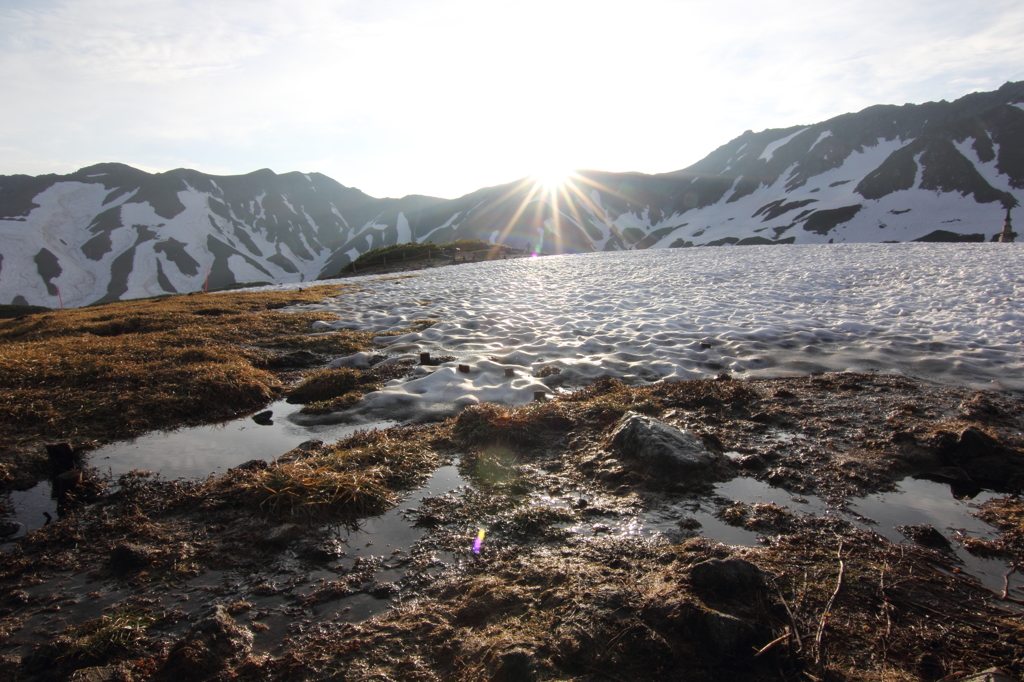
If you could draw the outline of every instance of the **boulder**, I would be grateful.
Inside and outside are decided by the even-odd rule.
[[[179,676],[183,679],[200,680],[226,669],[247,657],[252,648],[253,634],[250,630],[238,626],[223,605],[216,605],[207,615],[193,626],[187,635],[173,645],[168,655],[165,669],[169,676]]]
[[[958,436],[955,448],[957,455],[965,459],[971,459],[997,453],[1003,449],[996,440],[976,427],[972,426],[962,430]]]
[[[728,460],[721,454],[711,451],[698,436],[687,430],[682,430],[658,419],[633,412],[626,412],[614,428],[609,439],[610,448],[617,452],[621,459],[628,460],[652,474],[670,477],[674,479],[685,479],[700,483],[719,478],[728,467]]]
[[[938,457],[945,469],[956,468],[962,471],[964,479],[979,486],[1001,491],[1014,492],[1024,486],[1024,453],[1007,446],[986,432],[974,426],[969,426],[956,433],[945,431],[937,432],[925,442]]]
[[[719,611],[710,610],[705,613],[703,621],[705,638],[713,650],[720,655],[743,656],[748,655],[754,644],[759,642],[763,637],[759,629],[754,623]]]
[[[765,590],[765,575],[758,567],[743,559],[733,557],[724,560],[712,559],[694,565],[690,572],[691,584],[698,595],[748,602],[754,601],[760,593]]]

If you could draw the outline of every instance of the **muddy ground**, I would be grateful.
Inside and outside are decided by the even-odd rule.
[[[255,462],[202,482],[167,481],[142,473],[103,482],[81,503],[67,502],[63,518],[8,545],[0,558],[0,678],[11,680],[128,680],[198,679],[509,680],[952,680],[994,665],[1018,676],[1024,671],[1022,605],[1011,595],[986,590],[961,568],[948,543],[962,544],[979,553],[1024,562],[1024,507],[1015,496],[1024,484],[1024,404],[1019,397],[937,386],[899,376],[831,374],[804,378],[746,381],[728,379],[632,387],[610,380],[553,400],[513,409],[479,405],[446,422],[357,435],[334,445],[311,441],[269,463]],[[909,541],[898,545],[838,517],[798,514],[801,495],[816,495],[841,510],[852,497],[888,490],[906,476],[930,476],[964,497],[988,488],[1008,494],[987,504],[982,513],[1003,531],[998,541],[938,536],[926,529],[907,529]],[[710,493],[713,480],[750,476],[785,491],[777,505],[718,500],[719,518],[760,534],[758,547],[730,547],[699,536],[701,524],[681,513],[672,534],[617,532],[615,520]],[[633,412],[693,431],[723,464],[708,477],[677,477],[636,464],[609,439],[619,420]],[[467,485],[411,504],[405,517],[425,535],[409,548],[349,547],[338,530],[391,506],[440,466],[454,464]]]

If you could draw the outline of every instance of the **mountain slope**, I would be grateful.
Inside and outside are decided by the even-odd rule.
[[[152,175],[119,163],[98,164],[65,176],[0,176],[0,302],[74,305],[175,292],[224,287],[243,282],[305,281],[333,275],[367,249],[396,243],[478,238],[551,253],[734,244],[909,241],[924,238],[989,238],[1001,228],[1005,212],[1024,199],[1024,83],[1008,83],[995,92],[975,93],[953,101],[900,106],[879,105],[812,125],[744,133],[687,169],[663,174],[580,172],[557,192],[544,191],[529,179],[482,189],[453,201],[421,196],[379,200],[315,172],[276,174],[266,169],[239,176],[211,176],[184,168]]]

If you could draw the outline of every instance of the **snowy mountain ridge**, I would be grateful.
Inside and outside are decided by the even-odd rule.
[[[67,175],[0,176],[0,302],[74,306],[145,296],[229,286],[244,282],[296,282],[331,277],[364,251],[387,244],[477,238],[553,253],[744,244],[872,242],[935,239],[989,240],[1002,226],[1005,214],[1024,200],[1024,85],[1024,81],[949,102],[897,106],[879,105],[812,125],[744,133],[687,169],[658,175],[580,171],[555,193],[528,179],[480,190],[453,200],[412,195],[399,199],[376,199],[318,173],[275,173],[266,169],[239,176],[212,176],[185,168],[153,175],[118,163],[97,164]]]

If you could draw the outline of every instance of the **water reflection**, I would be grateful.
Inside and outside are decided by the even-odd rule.
[[[228,469],[253,459],[272,460],[308,440],[315,439],[331,442],[341,439],[359,430],[392,426],[395,422],[380,422],[364,425],[297,425],[289,418],[299,413],[301,406],[279,401],[266,408],[273,416],[258,423],[251,416],[222,423],[148,434],[131,441],[118,442],[96,450],[90,455],[89,464],[115,478],[134,469],[159,472],[163,478],[203,478],[211,474],[223,474]]]

